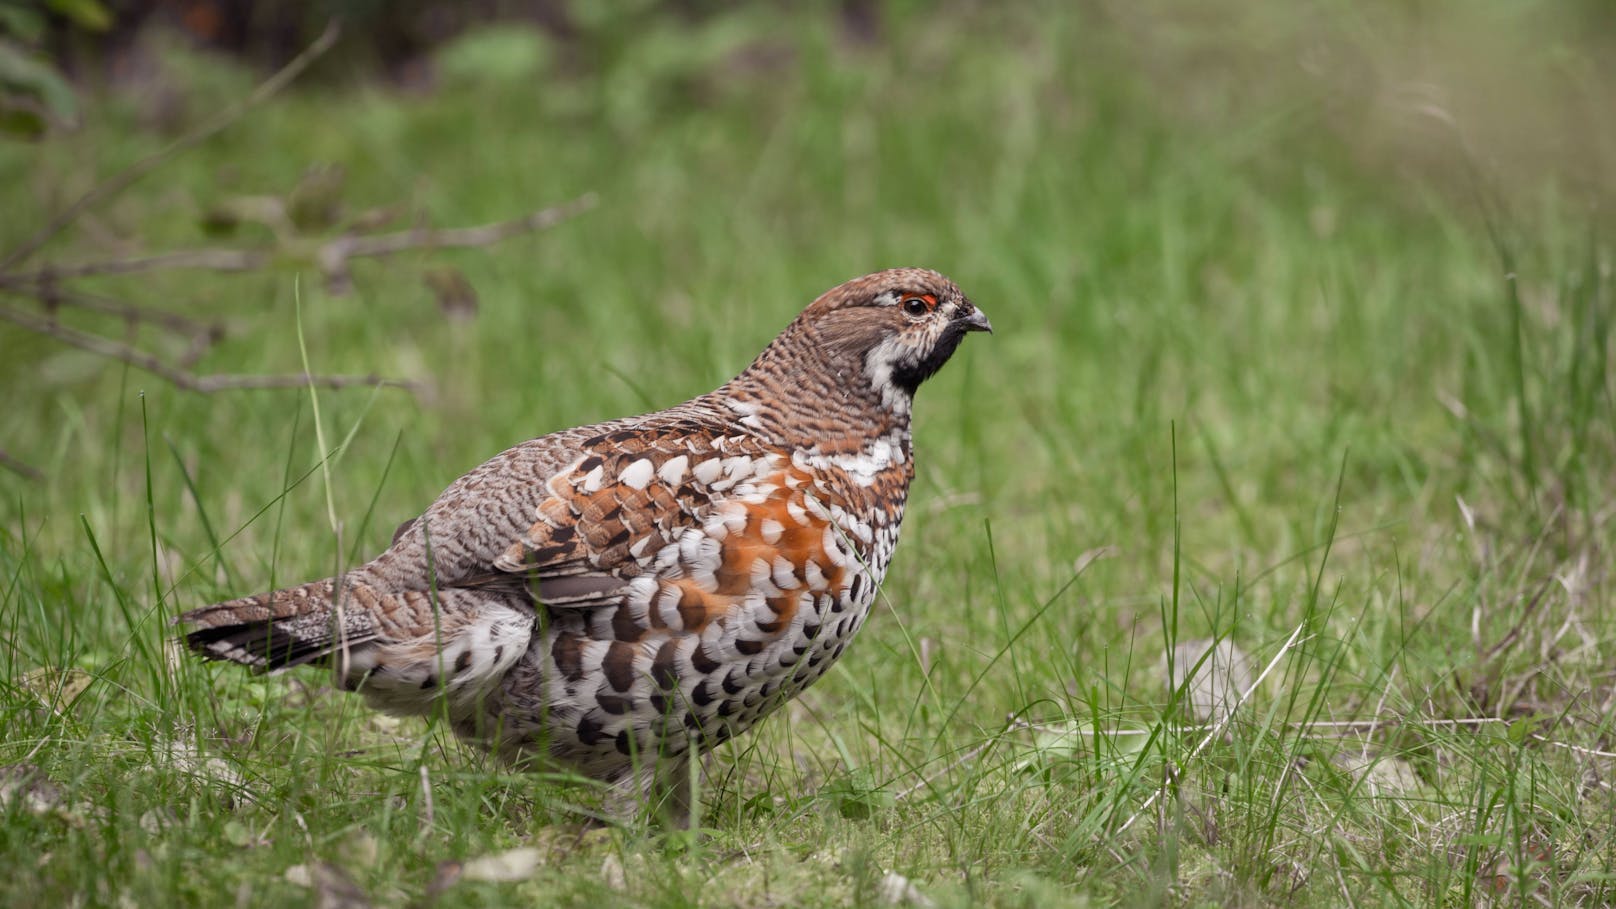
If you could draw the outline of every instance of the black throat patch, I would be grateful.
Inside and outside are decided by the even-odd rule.
[[[912,362],[894,363],[891,380],[912,397],[920,384],[931,377],[948,361],[967,333],[965,328],[956,324],[950,324],[928,353],[922,358]]]

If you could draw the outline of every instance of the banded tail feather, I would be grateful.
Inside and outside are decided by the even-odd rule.
[[[186,644],[207,659],[235,662],[266,672],[279,672],[300,665],[325,662],[338,649],[359,647],[377,639],[377,631],[372,617],[362,608],[337,609],[337,579],[328,579],[217,603],[182,614],[177,623],[186,628]],[[354,589],[341,592],[352,601]]]
[[[451,706],[460,707],[483,693],[526,652],[534,630],[535,612],[518,594],[464,588],[380,592],[367,583],[326,580],[223,602],[189,612],[179,617],[189,647],[207,659],[236,662],[270,674],[307,664],[339,666],[345,688],[365,693],[378,707],[403,714],[425,712],[441,696],[448,696]]]

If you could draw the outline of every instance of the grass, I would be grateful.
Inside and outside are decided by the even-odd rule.
[[[228,335],[201,370],[377,373],[429,379],[436,392],[288,390],[197,395],[2,325],[0,447],[47,476],[0,475],[0,854],[6,905],[291,904],[356,890],[380,905],[426,905],[459,862],[530,846],[541,860],[512,881],[462,880],[441,897],[456,904],[857,905],[880,902],[894,871],[937,905],[1603,905],[1616,897],[1611,499],[1616,478],[1612,248],[1582,200],[1605,172],[1597,124],[1553,142],[1461,143],[1525,110],[1539,124],[1567,72],[1585,98],[1603,97],[1597,29],[1579,33],[1534,5],[1436,5],[1423,25],[1325,2],[1305,15],[1268,3],[1197,32],[1176,3],[1001,10],[963,6],[940,18],[894,6],[884,44],[859,48],[812,7],[778,23],[740,11],[700,24],[599,24],[578,59],[538,55],[541,77],[464,73],[425,96],[343,79],[285,97],[144,181],[54,251],[64,261],[106,253],[132,236],[155,248],[209,244],[196,222],[223,198],[285,192],[311,164],[343,164],[353,207],[404,202],[436,224],[482,224],[594,190],[598,209],[558,228],[485,251],[423,254],[357,267],[353,295],[331,296],[313,273],[171,274],[103,284],[107,292],[225,322]],[[994,320],[920,396],[910,517],[877,614],[835,672],[753,733],[721,749],[705,780],[705,837],[576,829],[577,786],[503,772],[432,723],[381,719],[334,691],[317,671],[266,680],[176,655],[168,619],[198,604],[327,574],[375,551],[451,479],[510,444],[564,426],[667,405],[723,382],[820,289],[873,268],[914,262],[949,272]],[[85,133],[0,152],[0,248],[9,248],[98,175],[160,146],[138,90],[103,97]],[[1466,116],[1465,79],[1453,81],[1452,132],[1394,131],[1374,97],[1422,38],[1438,73],[1499,72],[1500,60],[1441,56],[1457,47],[1499,48],[1529,19],[1543,43],[1512,56],[1493,119]],[[1232,642],[1263,681],[1215,726],[1180,679],[1208,637]],[[241,92],[248,78],[220,62],[176,52],[167,64],[196,114]],[[445,264],[461,269],[478,294],[474,319],[446,317],[421,275]],[[1324,75],[1302,54],[1324,46]]]

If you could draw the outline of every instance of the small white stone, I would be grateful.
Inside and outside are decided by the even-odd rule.
[[[910,880],[894,871],[888,871],[883,877],[878,888],[878,898],[880,903],[891,906],[901,906],[934,907],[936,903],[919,890]]]
[[[502,883],[522,881],[534,876],[542,861],[541,850],[530,847],[519,847],[506,851],[478,857],[467,861],[462,870],[462,877],[466,880]]]

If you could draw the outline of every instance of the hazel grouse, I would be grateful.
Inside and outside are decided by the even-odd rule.
[[[834,287],[809,305],[744,371],[721,388],[660,412],[556,432],[510,448],[457,480],[419,517],[401,526],[388,551],[338,577],[203,607],[180,616],[188,644],[204,656],[274,672],[309,663],[331,666],[343,685],[397,715],[444,711],[459,735],[517,764],[546,756],[642,796],[665,795],[676,818],[688,807],[687,760],[744,731],[819,678],[837,660],[868,614],[895,548],[911,479],[911,403],[918,386],[943,366],[969,331],[991,331],[988,320],[949,279],[931,270],[908,268],[875,273]]]

